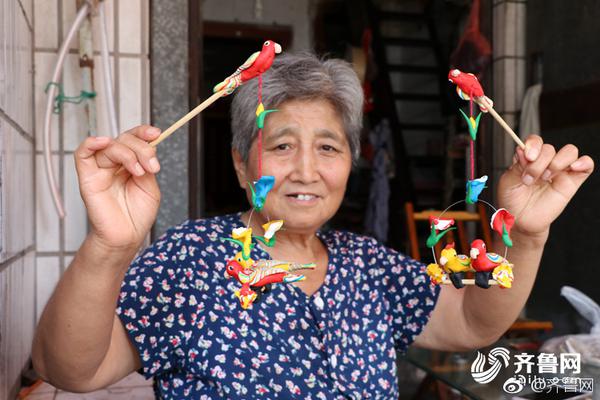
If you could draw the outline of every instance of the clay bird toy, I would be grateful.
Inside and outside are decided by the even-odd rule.
[[[246,309],[250,307],[252,303],[259,299],[262,294],[270,289],[270,285],[276,283],[289,283],[301,281],[305,279],[304,275],[293,274],[292,272],[307,269],[314,269],[317,265],[313,263],[305,264],[273,260],[260,260],[255,263],[249,268],[244,268],[240,262],[236,259],[232,259],[227,262],[225,274],[226,278],[232,277],[242,284],[241,288],[234,293],[240,301],[242,308]]]
[[[489,280],[494,269],[504,264],[509,265],[511,264],[503,257],[494,253],[487,253],[486,246],[482,239],[477,239],[472,242],[470,252],[472,268],[476,271],[475,279],[475,283],[479,286],[486,289],[490,287]]]
[[[213,88],[213,92],[219,92],[225,89],[225,95],[231,94],[237,88],[249,80],[267,71],[272,65],[275,55],[281,53],[282,49],[280,45],[270,40],[264,42],[261,52],[254,52],[234,73],[218,84]]]
[[[440,264],[448,275],[451,281],[456,288],[459,289],[464,287],[462,280],[464,277],[465,272],[471,271],[471,260],[467,255],[458,254],[453,243],[444,246],[446,247],[441,251],[440,260]]]
[[[457,86],[456,90],[461,99],[466,100],[483,98],[487,104],[493,107],[493,101],[485,95],[484,91],[476,76],[471,73],[464,73],[457,69],[452,69],[448,75],[448,80]],[[488,112],[487,108],[478,103],[479,106],[482,112]]]
[[[444,271],[438,264],[434,263],[430,263],[426,268],[426,272],[430,278],[432,283],[436,285],[441,284],[445,282],[447,278],[447,276]]]

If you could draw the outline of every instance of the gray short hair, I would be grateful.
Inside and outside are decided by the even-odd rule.
[[[360,151],[360,136],[362,125],[363,93],[359,80],[348,62],[338,59],[321,59],[311,53],[287,54],[276,57],[271,68],[263,74],[262,99],[265,109],[273,109],[290,100],[312,100],[321,99],[329,101],[340,114],[350,147],[353,161],[357,161]],[[237,90],[232,101],[231,118],[231,126],[233,134],[232,147],[239,152],[243,160],[247,161],[251,145],[257,134],[256,116],[258,79],[253,79]]]

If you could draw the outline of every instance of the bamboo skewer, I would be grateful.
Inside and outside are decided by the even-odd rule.
[[[161,133],[159,137],[150,143],[151,147],[155,147],[182,126],[217,100],[225,94],[225,90],[221,90],[223,91],[216,92],[172,125],[168,129]]]
[[[224,95],[226,91],[222,89],[222,91],[217,92],[212,95],[188,113],[173,124],[166,130],[161,133],[158,138],[153,141],[149,143],[152,147],[156,147],[156,146],[167,138],[178,129],[217,100]],[[117,175],[125,169],[122,165],[113,175]]]
[[[462,283],[465,285],[475,285],[475,280],[473,279],[462,279]],[[494,280],[491,279],[487,281],[489,285],[498,285],[498,282]],[[440,283],[445,284],[452,284],[452,283],[449,279],[445,279]]]
[[[525,145],[515,132],[511,128],[504,120],[494,109],[492,105],[488,103],[484,97],[476,97],[474,99],[477,104],[487,109],[492,116],[504,129],[512,138],[518,145],[520,147],[525,151]]]

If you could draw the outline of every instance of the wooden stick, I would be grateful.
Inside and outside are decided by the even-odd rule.
[[[473,279],[462,279],[462,283],[465,285],[475,285],[475,280]],[[489,285],[498,285],[498,282],[494,280],[491,279],[487,281]],[[452,283],[449,279],[445,279],[442,283],[443,284],[452,284]]]
[[[155,147],[163,141],[178,129],[221,97],[225,94],[225,90],[217,92],[212,95],[195,108],[189,112],[168,128],[168,129],[161,133],[159,137],[150,143],[151,147]],[[126,169],[122,165],[114,174],[115,176],[122,172],[122,171]]]
[[[504,129],[521,148],[525,151],[525,145],[515,132],[511,128],[504,120],[494,109],[492,105],[488,103],[484,97],[478,97],[474,99],[477,104],[486,108],[489,112]]]
[[[182,126],[213,103],[225,94],[225,90],[223,90],[215,93],[204,101],[199,105],[184,116],[163,132],[161,134],[157,139],[150,143],[151,146],[155,147]]]

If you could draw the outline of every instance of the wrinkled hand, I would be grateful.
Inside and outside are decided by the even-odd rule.
[[[543,142],[542,138],[536,135],[527,137],[525,151],[517,147],[513,164],[501,177],[498,188],[498,201],[500,206],[509,210],[516,218],[514,229],[523,234],[535,236],[547,235],[550,225],[560,214],[580,187],[593,171],[595,162],[588,156],[579,156],[578,148],[570,144],[566,145],[557,152],[553,146]]]
[[[160,169],[155,149],[148,143],[159,136],[161,130],[148,126],[139,126],[122,134],[116,139],[105,137],[89,137],[80,145],[74,154],[79,183],[80,192],[86,207],[91,227],[91,234],[104,245],[112,249],[136,248],[140,246],[155,220],[160,201],[160,192],[155,175]]]

